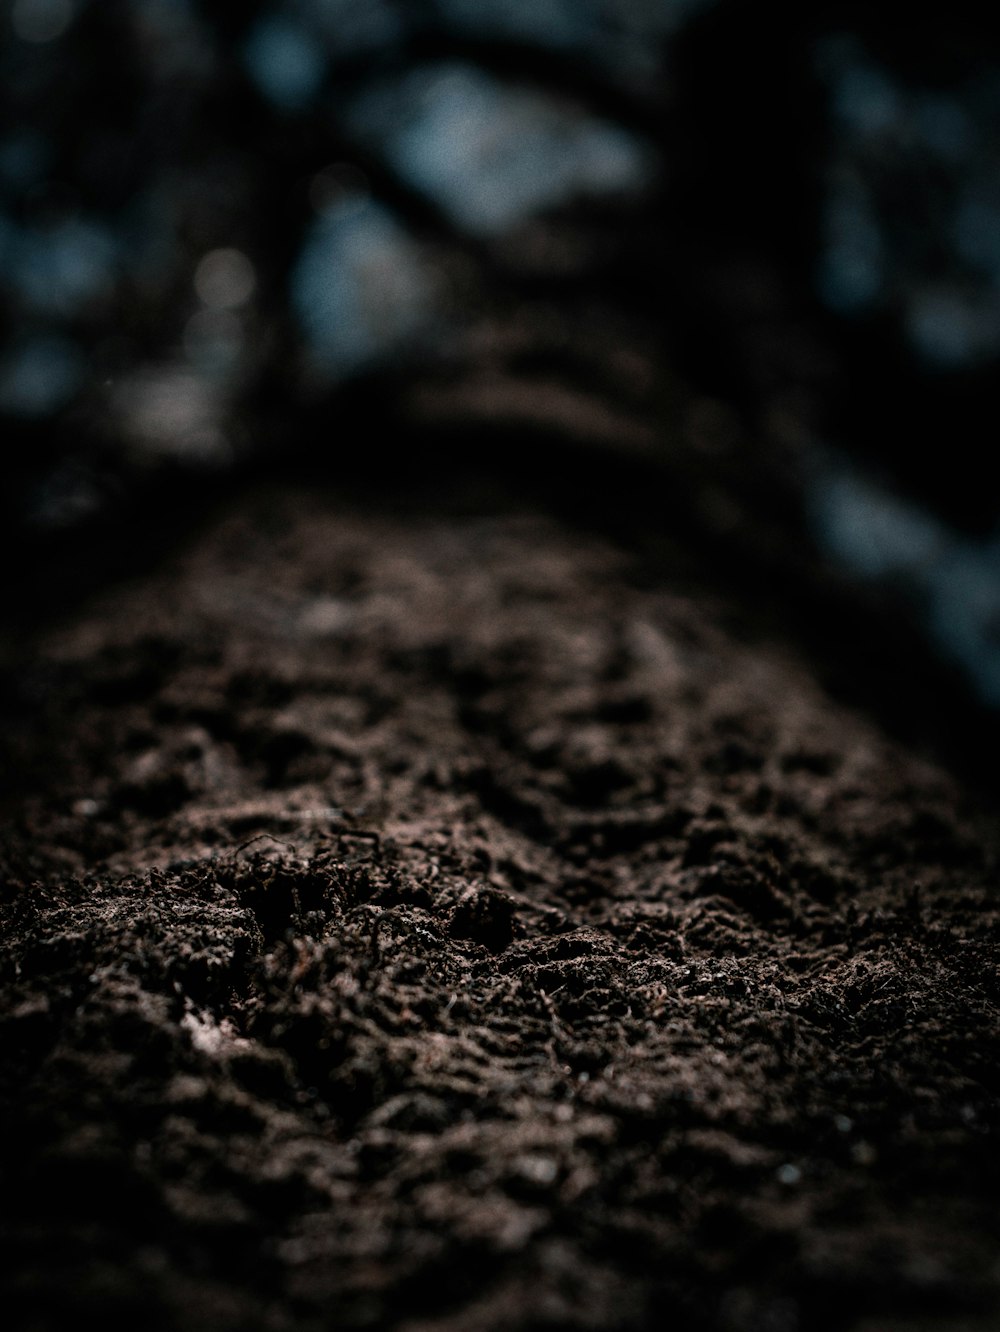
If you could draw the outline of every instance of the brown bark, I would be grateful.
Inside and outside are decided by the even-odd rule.
[[[156,572],[106,592],[40,635],[18,667],[28,708],[10,724],[3,913],[4,1247],[18,1326],[53,1329],[92,1314],[105,1326],[248,1328],[712,1328],[989,1328],[997,1317],[997,826],[958,781],[825,693],[790,637],[755,629],[683,547],[660,541],[655,572],[634,551],[533,508],[393,505],[288,489],[242,497]]]

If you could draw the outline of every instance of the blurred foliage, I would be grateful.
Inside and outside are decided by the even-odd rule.
[[[523,217],[582,194],[634,188],[645,176],[641,153],[628,132],[531,88],[519,61],[521,43],[552,44],[554,84],[573,80],[572,61],[617,51],[618,76],[640,59],[647,34],[665,21],[655,5],[632,21],[611,6],[525,5],[523,25],[511,24],[511,6],[372,3],[360,6],[327,0],[233,6],[172,0],[14,0],[5,16],[13,37],[2,48],[8,131],[0,144],[4,305],[0,409],[9,420],[43,421],[82,404],[134,444],[220,464],[240,442],[226,430],[233,398],[266,375],[279,373],[290,394],[336,382],[423,339],[422,352],[434,347],[449,279],[448,260],[464,252],[483,262],[482,242]],[[607,97],[627,105],[631,96],[609,75]],[[451,315],[471,293],[451,291]]]
[[[202,0],[15,0],[5,5],[2,68],[7,130],[0,141],[0,247],[3,289],[0,409],[8,423],[48,421],[75,410],[74,423],[200,464],[223,465],[246,443],[234,402],[267,379],[282,386],[289,403],[404,355],[453,356],[458,332],[490,307],[489,287],[525,300],[548,278],[599,286],[609,246],[530,228],[539,217],[613,198],[639,280],[629,285],[616,270],[610,298],[626,313],[655,314],[689,349],[685,371],[759,407],[774,394],[828,381],[832,345],[884,427],[883,404],[863,370],[877,350],[882,375],[972,391],[1000,355],[1000,78],[981,22],[971,25],[963,7],[896,31],[890,7],[751,5],[722,0],[476,0],[276,0],[233,6]]]
[[[860,575],[901,582],[980,666],[1000,611],[996,492],[987,484],[996,422],[992,383],[1000,351],[1000,74],[991,26],[967,0],[927,16],[896,6],[729,0],[365,0],[7,0],[0,60],[5,129],[0,137],[0,420],[7,443],[4,525],[19,541],[94,526],[169,471],[199,482],[290,446],[331,457],[372,445],[365,412],[395,402],[395,461],[416,443],[406,432],[433,423],[554,433],[616,452],[651,451],[702,487],[675,487],[721,531],[741,505],[776,534],[796,506],[837,560]],[[711,401],[727,402],[744,424],[720,426]],[[1000,692],[998,667],[978,673],[985,694]],[[854,454],[846,470],[830,447]],[[882,482],[855,472],[882,467]]]

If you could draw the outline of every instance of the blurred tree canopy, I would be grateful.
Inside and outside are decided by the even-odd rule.
[[[534,430],[620,452],[653,452],[674,471],[712,471],[767,524],[826,528],[826,548],[857,571],[903,570],[934,609],[961,582],[978,627],[941,630],[977,639],[999,604],[995,492],[986,484],[995,420],[992,383],[1000,352],[1000,71],[990,26],[966,0],[926,17],[895,6],[694,0],[288,0],[7,0],[2,54],[4,126],[0,141],[0,415],[7,443],[4,527],[16,545],[95,527],[169,474],[195,487],[286,449],[310,450],[329,466],[372,443],[375,413],[392,405],[395,462],[419,445],[414,431],[441,423],[477,431]],[[829,447],[883,470],[885,491],[852,492],[850,475],[829,476]],[[937,592],[915,573],[945,543]],[[720,426],[705,402],[723,402],[743,427]],[[720,467],[719,437],[739,454]]]

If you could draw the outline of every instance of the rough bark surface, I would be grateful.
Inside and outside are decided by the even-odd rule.
[[[997,826],[951,778],[824,694],[792,645],[748,633],[731,605],[705,589],[679,553],[653,579],[632,554],[539,512],[418,512],[291,490],[241,499],[159,570],[95,598],[8,666],[21,700],[7,727],[2,946],[3,1250],[15,1327],[245,1328],[393,1327],[415,1332],[545,1328],[764,1330],[990,1328],[1000,1319],[998,1119]]]

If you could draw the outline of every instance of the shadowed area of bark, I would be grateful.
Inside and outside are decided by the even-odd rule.
[[[734,601],[696,546],[662,533],[655,552],[583,528],[541,504],[389,500],[282,485],[237,497],[158,567],[44,627],[7,669],[19,690],[7,730],[3,849],[2,1046],[5,1299],[25,1327],[53,1329],[92,1313],[106,1326],[254,1328],[712,1328],[989,1328],[997,1317],[997,991],[996,821],[958,780],[825,692],[786,630]]]

